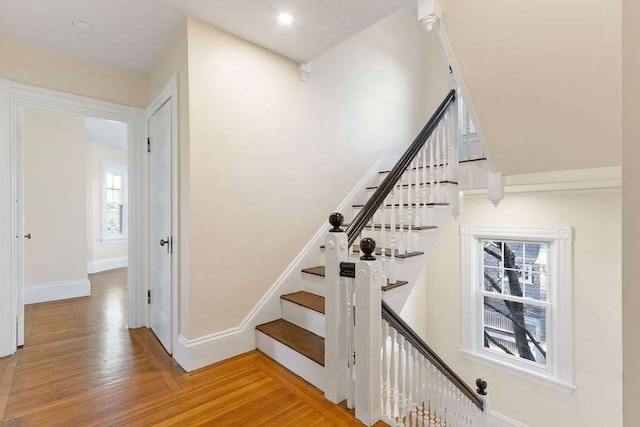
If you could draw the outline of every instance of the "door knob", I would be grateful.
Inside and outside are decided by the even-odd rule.
[[[23,237],[30,240],[32,238],[30,233],[26,235]]]
[[[167,246],[167,254],[169,254],[171,253],[171,249],[170,238],[169,235],[166,240],[162,239],[160,241],[160,246]]]

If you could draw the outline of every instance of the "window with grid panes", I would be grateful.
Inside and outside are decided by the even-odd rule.
[[[487,226],[483,227],[461,227],[462,259],[463,314],[462,351],[466,356],[485,363],[494,364],[506,369],[566,391],[572,390],[571,281],[571,227],[532,228]]]
[[[127,171],[125,166],[103,161],[102,206],[102,217],[103,215],[102,228],[103,240],[114,241],[126,239],[127,233]]]

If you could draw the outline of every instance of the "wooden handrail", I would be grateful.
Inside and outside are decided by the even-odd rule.
[[[450,381],[481,410],[484,411],[484,401],[476,394],[472,388],[468,385],[439,357],[420,337],[409,325],[400,318],[401,317],[382,300],[382,317],[409,342],[426,358]]]
[[[367,202],[347,228],[346,232],[348,236],[348,246],[352,245],[383,202],[392,190],[397,182],[402,176],[404,172],[410,165],[443,118],[450,105],[455,101],[456,95],[455,90],[451,90],[445,98],[422,130],[415,139],[409,148],[403,155],[372,196]]]

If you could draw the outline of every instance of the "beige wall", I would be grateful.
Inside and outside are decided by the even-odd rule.
[[[84,135],[84,120],[81,116],[71,115],[43,109],[24,108],[25,219],[25,232],[32,235],[32,240],[25,240],[25,284],[30,285],[69,281],[87,278],[86,175],[86,143]]]
[[[189,119],[190,130],[189,163],[189,254],[189,339],[236,326],[255,304],[377,157],[382,152],[400,154],[428,118],[425,112],[426,62],[423,58],[424,32],[413,15],[401,10],[361,33],[314,61],[311,77],[305,84],[298,77],[298,64],[192,19],[188,23]]]
[[[146,106],[148,84],[145,76],[89,62],[72,57],[50,52],[35,46],[19,43],[0,37],[0,78],[4,78],[18,82],[102,100],[138,107]]]
[[[621,198],[619,189],[576,192],[509,194],[496,209],[484,196],[466,196],[464,202],[464,213],[457,219],[449,222],[426,266],[427,296],[427,342],[468,383],[481,376],[488,381],[492,409],[508,417],[531,426],[578,426],[585,427],[620,426],[622,422],[622,364],[621,303]],[[570,225],[574,228],[573,263],[574,335],[574,374],[576,389],[572,395],[566,395],[507,374],[463,359],[460,350],[460,247],[459,226],[486,224],[526,226]]]
[[[87,154],[86,188],[87,194],[87,258],[88,262],[124,257],[128,254],[128,243],[110,243],[104,244],[102,240],[102,177],[103,160],[127,167],[127,151],[104,144],[92,141],[86,141]]]
[[[637,163],[640,158],[640,147],[638,135],[640,135],[640,52],[638,45],[640,38],[640,5],[637,1],[623,0],[622,41],[623,72],[622,76],[623,135],[622,151],[623,181],[622,214],[623,239],[622,244],[623,279],[623,299],[624,393],[624,424],[629,427],[640,425],[640,358],[640,311],[638,307],[640,300],[640,287],[637,282],[640,275],[640,222],[637,217],[640,210],[640,168]]]
[[[621,14],[620,2],[607,2],[599,0],[545,0],[526,2],[507,0],[443,0],[438,2],[442,13],[442,20],[449,37],[485,134],[489,150],[498,170],[507,175],[536,172],[620,165],[619,145],[621,136],[620,25]]]
[[[179,333],[188,336],[188,329],[189,273],[189,247],[188,243],[189,227],[189,157],[189,85],[188,66],[187,27],[186,19],[183,26],[177,33],[165,49],[149,76],[149,104],[162,92],[173,76],[177,76],[178,94],[178,154],[179,169],[178,180],[179,192],[178,196],[179,210],[179,239],[178,243],[179,257],[179,304],[180,310]]]

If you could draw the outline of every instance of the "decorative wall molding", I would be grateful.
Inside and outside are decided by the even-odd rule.
[[[312,68],[310,63],[306,63],[302,62],[301,64],[300,62],[299,68],[300,78],[302,82],[306,82],[309,78],[310,77]]]
[[[438,28],[440,22],[440,18],[434,13],[431,14],[420,18],[420,22],[423,27],[429,32],[433,30]]]
[[[175,343],[173,356],[183,369],[191,371],[242,353],[250,351],[256,348],[256,336],[255,327],[260,324],[280,318],[280,295],[301,290],[300,273],[301,269],[313,261],[316,253],[315,249],[323,243],[329,227],[328,223],[323,223],[315,234],[237,327],[193,339],[188,339],[181,333]],[[367,184],[377,179],[379,170],[390,170],[398,160],[400,156],[382,154],[336,209],[339,213],[344,211],[366,193]]]
[[[73,298],[91,296],[91,285],[89,279],[85,278],[83,279],[32,285],[25,285],[24,290],[24,298],[25,304],[30,304],[68,299]]]
[[[89,261],[87,264],[87,273],[90,274],[96,273],[109,270],[128,267],[128,256],[113,258],[106,259]]]

